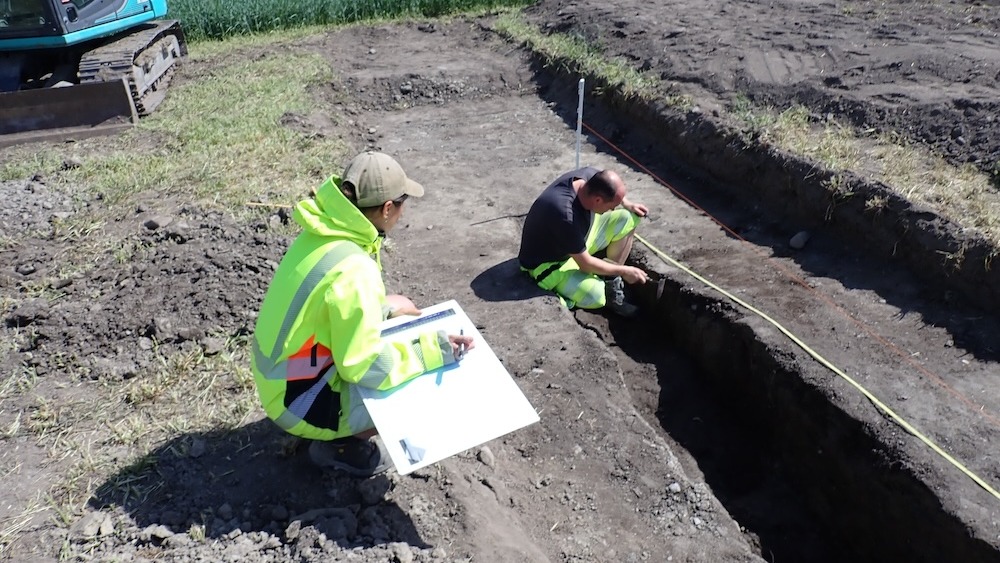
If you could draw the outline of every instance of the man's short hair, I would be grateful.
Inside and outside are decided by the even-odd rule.
[[[613,201],[618,193],[612,179],[614,174],[608,170],[602,170],[596,174],[589,180],[585,183],[583,187],[587,194],[591,196],[600,197],[605,200],[609,201]]]

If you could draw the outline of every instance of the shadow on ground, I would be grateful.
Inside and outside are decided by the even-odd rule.
[[[100,486],[89,504],[96,509],[112,506],[122,507],[140,528],[161,524],[173,533],[185,533],[203,525],[206,538],[218,538],[238,530],[242,533],[260,531],[293,539],[298,535],[322,534],[342,547],[368,547],[402,541],[413,546],[428,547],[419,536],[410,517],[398,505],[385,499],[394,484],[384,475],[362,480],[323,472],[308,462],[305,443],[283,433],[265,419],[231,431],[185,434],[173,439],[113,476]]]
[[[474,278],[470,285],[476,296],[485,301],[494,302],[524,300],[548,294],[536,286],[524,272],[520,270],[519,264],[516,258],[512,258],[489,268]]]

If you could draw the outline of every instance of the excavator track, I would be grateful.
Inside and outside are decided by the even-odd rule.
[[[79,65],[79,84],[64,87],[27,90],[0,94],[0,148],[33,141],[77,139],[116,132],[132,126],[140,116],[151,113],[165,97],[167,86],[178,60],[187,54],[186,42],[180,24],[173,20],[158,20],[143,25],[84,54]]]
[[[172,20],[161,20],[152,22],[120,39],[109,43],[85,53],[79,65],[80,83],[105,82],[125,78],[137,111],[139,115],[149,115],[164,98],[166,87],[176,61],[187,54],[186,42],[179,22]]]

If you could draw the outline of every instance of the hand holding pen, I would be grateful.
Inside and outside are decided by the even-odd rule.
[[[475,347],[475,343],[473,337],[464,335],[464,329],[461,329],[459,335],[449,335],[448,338],[452,345],[453,353],[456,360],[462,360],[467,352]]]

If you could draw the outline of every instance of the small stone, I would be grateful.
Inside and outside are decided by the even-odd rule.
[[[79,539],[91,538],[96,537],[100,530],[107,515],[100,512],[92,512],[85,515],[72,526],[70,530],[70,536]]]
[[[48,302],[42,298],[32,298],[26,300],[15,307],[6,320],[8,326],[15,327],[25,327],[39,320],[47,319],[50,314],[50,308]]]
[[[301,531],[302,523],[300,520],[294,520],[286,527],[285,532],[285,538],[288,540],[293,540],[297,539]]]
[[[207,337],[201,340],[204,356],[213,356],[218,354],[225,350],[226,344],[226,340],[221,338],[213,337]]]
[[[180,221],[169,226],[171,227],[165,229],[165,233],[170,239],[179,244],[183,244],[190,238],[189,233],[191,229],[190,225],[184,221]]]
[[[377,52],[378,51],[374,48],[370,48],[368,51],[369,54],[376,54]]]
[[[80,168],[83,164],[81,160],[75,157],[69,157],[63,160],[62,167],[63,170],[68,170]]]
[[[147,351],[152,350],[154,346],[152,339],[145,337],[140,337],[137,342],[139,349]]]
[[[203,332],[200,328],[194,327],[182,327],[177,330],[176,333],[177,338],[182,341],[199,341],[203,336]]]
[[[28,263],[18,265],[15,270],[18,274],[25,276],[31,275],[37,271],[36,267],[32,264]]]
[[[166,340],[175,336],[172,320],[167,317],[158,317],[153,319],[153,333],[161,341]]]
[[[809,240],[811,235],[806,231],[801,231],[793,236],[789,241],[789,245],[792,249],[799,250],[803,249]]]
[[[400,87],[400,92],[404,94],[408,94],[412,92],[413,91],[413,87],[412,83],[408,82],[404,82]]]
[[[190,546],[194,544],[194,540],[186,534],[174,534],[164,540],[165,545],[174,548],[181,548]]]
[[[146,220],[143,224],[145,228],[152,231],[160,228],[165,227],[171,224],[173,220],[173,218],[169,216],[155,216]]]
[[[676,482],[672,483],[668,486],[669,493],[670,492],[676,494],[681,492],[682,488],[680,484]]]
[[[408,544],[400,542],[394,542],[388,545],[393,554],[393,561],[396,563],[412,563],[413,559],[414,559],[413,554]]]
[[[205,440],[199,439],[194,439],[192,442],[188,452],[189,457],[193,458],[197,458],[202,456],[206,451],[206,444]]]
[[[431,555],[432,559],[444,559],[447,557],[447,553],[443,548],[437,547],[432,550]]]
[[[477,456],[479,461],[485,465],[491,468],[495,467],[495,459],[494,455],[488,446],[484,446],[480,448]]]
[[[153,540],[164,540],[174,535],[174,533],[167,527],[161,524],[153,524],[148,526],[140,532],[140,538],[146,541]]]
[[[374,127],[372,127],[368,129],[368,133],[371,134],[375,134],[377,131],[378,130]]]

